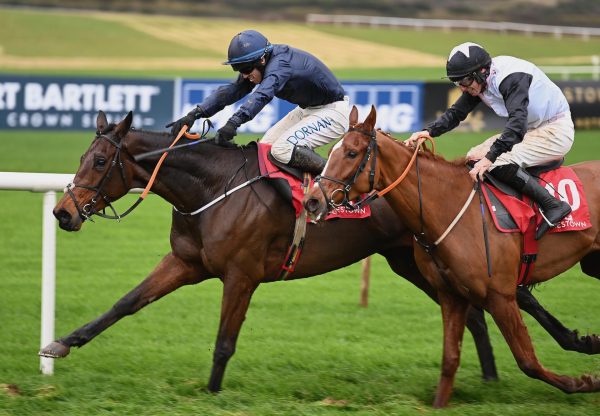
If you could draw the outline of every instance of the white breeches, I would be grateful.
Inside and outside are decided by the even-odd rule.
[[[272,144],[271,154],[282,163],[289,163],[295,146],[304,146],[312,149],[326,144],[341,137],[348,130],[350,109],[348,97],[343,100],[322,106],[304,108],[296,107],[266,132],[260,142]]]
[[[571,148],[574,140],[574,127],[570,113],[563,113],[562,115],[546,122],[534,129],[528,130],[524,136],[523,141],[514,145],[511,150],[500,155],[493,164],[491,168],[512,163],[524,168],[545,164],[563,158]],[[472,148],[467,154],[467,159],[480,159],[485,156],[496,139],[501,136],[498,134],[491,137],[481,144]]]

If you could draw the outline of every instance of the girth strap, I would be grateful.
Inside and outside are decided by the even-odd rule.
[[[296,220],[294,231],[293,240],[289,248],[284,262],[281,267],[277,280],[286,280],[289,274],[293,273],[301,255],[306,233],[307,215],[306,209],[304,208]],[[303,173],[303,181],[302,188],[305,195],[308,191],[310,186],[311,176],[309,173]]]

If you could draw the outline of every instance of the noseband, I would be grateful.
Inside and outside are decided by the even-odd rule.
[[[117,149],[110,163],[109,169],[101,179],[97,186],[80,185],[73,183],[68,184],[65,190],[73,201],[78,213],[82,219],[93,221],[91,215],[97,215],[103,218],[119,220],[131,212],[137,204],[133,206],[121,215],[119,215],[111,204],[112,199],[103,192],[103,188],[112,176],[114,168],[118,165],[120,174],[126,189],[129,189],[129,183],[125,174],[124,165],[121,156],[121,142],[116,141],[104,134],[97,132],[95,139],[105,139]],[[90,202],[81,207],[73,191],[76,187],[94,191],[95,193]],[[104,201],[106,205],[101,211],[97,210],[96,206],[100,199]],[[105,207],[109,207],[114,215],[108,215],[104,213]]]
[[[323,175],[318,175],[315,180],[324,196],[327,204],[334,209],[343,206],[351,210],[358,209],[365,201],[369,199],[369,195],[354,205],[350,204],[349,192],[352,187],[366,167],[367,163],[371,160],[371,165],[369,175],[369,189],[367,193],[370,193],[374,187],[374,182],[377,153],[377,146],[376,133],[375,129],[369,131],[352,127],[347,132],[355,131],[369,137],[369,144],[361,162],[353,176],[349,180],[345,182],[338,179]],[[322,178],[338,184],[342,185],[342,188],[337,188],[332,191],[330,196],[327,195],[321,183]],[[337,204],[333,202],[336,192],[343,192],[343,199],[341,203]]]

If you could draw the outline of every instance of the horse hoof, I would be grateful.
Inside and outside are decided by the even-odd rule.
[[[70,351],[70,347],[64,345],[56,341],[54,341],[48,345],[40,350],[38,354],[39,356],[53,358],[63,358],[68,355]]]

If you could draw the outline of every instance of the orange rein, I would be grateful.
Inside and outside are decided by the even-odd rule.
[[[415,161],[419,150],[422,146],[424,150],[426,148],[425,143],[426,141],[430,141],[432,146],[432,152],[435,153],[435,142],[431,139],[426,137],[422,137],[418,139],[416,147],[414,152],[407,166],[401,175],[392,183],[384,189],[376,192],[376,196],[383,196],[397,186],[407,175]],[[388,135],[390,138],[392,137]]]
[[[158,172],[164,160],[168,154],[168,152],[164,152],[159,160],[156,165],[148,183],[145,188],[140,197],[140,199],[144,199],[149,192],[154,182]],[[171,148],[178,142],[180,138],[184,136],[189,139],[199,139],[201,134],[195,133],[187,133],[188,126],[184,125],[179,132],[174,140],[168,148]]]

